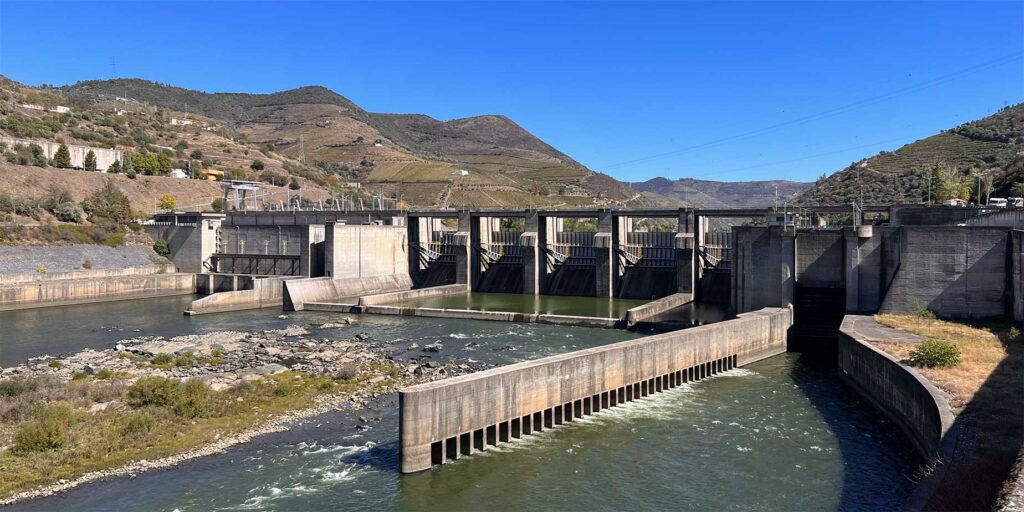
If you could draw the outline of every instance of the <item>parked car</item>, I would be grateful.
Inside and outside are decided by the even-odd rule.
[[[957,198],[951,198],[943,202],[943,206],[958,207],[966,207],[967,203],[965,200]]]
[[[1016,208],[1024,208],[1024,197],[1011,197],[1007,199],[1009,207]]]
[[[988,207],[993,208],[1006,208],[1008,204],[1007,199],[1003,198],[990,198],[988,201]]]

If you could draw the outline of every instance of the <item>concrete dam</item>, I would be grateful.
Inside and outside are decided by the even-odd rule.
[[[853,211],[848,207],[810,207],[800,210],[540,210],[233,212],[226,215],[175,214],[164,217],[150,230],[172,242],[172,257],[180,268],[196,268],[214,290],[230,280],[229,290],[195,301],[192,309],[199,313],[235,308],[278,306],[289,309],[614,327],[657,325],[667,332],[409,387],[399,393],[400,471],[417,472],[722,372],[793,350],[824,353],[831,366],[841,360],[844,379],[905,431],[924,459],[941,458],[936,423],[943,407],[932,394],[915,391],[920,379],[903,377],[903,370],[863,349],[843,327],[851,315],[911,311],[920,304],[941,316],[1024,320],[1021,231],[990,218],[973,226],[958,209],[887,205]],[[583,315],[536,309],[490,309],[474,306],[471,294],[536,297],[535,305],[551,297],[640,303]],[[704,324],[663,321],[680,308],[696,308],[718,304],[726,313]],[[847,215],[845,226],[828,227],[827,217]]]

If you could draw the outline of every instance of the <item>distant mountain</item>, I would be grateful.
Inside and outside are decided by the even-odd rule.
[[[780,180],[770,181],[730,182],[711,181],[686,178],[675,180],[659,177],[644,182],[632,183],[633,190],[653,193],[680,201],[685,205],[706,208],[743,208],[772,206],[777,202],[781,205],[793,199],[813,184]]]
[[[384,114],[367,112],[348,99],[324,87],[311,86],[270,94],[206,93],[138,79],[79,82],[63,89],[70,98],[94,102],[110,101],[120,97],[179,112],[188,112],[224,123],[232,133],[259,147],[339,175],[345,181],[357,181],[401,195],[408,203],[425,206],[580,206],[600,204],[624,204],[640,200],[640,196],[609,176],[594,172],[536,137],[504,115],[488,115],[443,121],[419,114]]]
[[[798,199],[802,204],[847,204],[857,201],[863,191],[864,203],[906,202],[915,203],[927,200],[931,181],[932,199],[940,201],[949,198],[936,196],[936,181],[932,174],[935,169],[949,169],[966,178],[964,192],[969,192],[972,198],[977,196],[976,179],[967,177],[980,171],[993,178],[992,195],[1006,197],[1013,184],[1024,180],[1024,104],[1017,104],[1003,109],[992,115],[908,144],[894,151],[884,151],[874,156],[853,163],[839,172],[821,178]]]

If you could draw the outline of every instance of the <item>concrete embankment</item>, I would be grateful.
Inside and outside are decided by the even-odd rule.
[[[285,310],[304,310],[307,303],[330,303],[340,299],[368,294],[410,289],[413,284],[407,273],[390,275],[367,277],[337,278],[327,277],[288,280],[284,282],[283,303]]]
[[[654,317],[672,309],[693,301],[693,293],[676,293],[648,303],[629,309],[626,314],[626,323],[628,327],[633,327],[638,323]]]
[[[910,509],[920,509],[935,490],[946,462],[952,457],[956,444],[956,431],[953,427],[954,417],[948,402],[941,392],[925,377],[893,356],[872,345],[871,340],[885,341],[908,338],[906,333],[880,325],[870,316],[847,315],[844,320],[838,337],[838,369],[840,377],[903,430],[918,453],[926,460],[938,460],[933,473],[920,484],[908,503]]]
[[[418,308],[382,305],[358,306],[360,312],[371,314],[439,318],[451,318],[492,321],[551,324],[558,325],[611,328],[617,327],[622,323],[619,319],[609,318],[563,315],[526,313],[499,311],[489,311],[462,309],[429,308],[423,307]],[[323,311],[331,310],[323,307],[318,303],[317,309]],[[341,312],[351,312],[351,308],[343,310],[334,310]]]
[[[194,293],[194,274],[148,274],[147,275],[65,279],[48,279],[4,285],[0,285],[0,310],[8,310],[143,298],[190,294]]]
[[[405,473],[429,469],[432,465],[482,450],[487,446],[525,435],[693,380],[785,352],[792,316],[790,309],[770,308],[741,315],[736,319],[526,362],[406,388],[400,391],[400,449],[401,471]]]
[[[361,307],[373,306],[435,296],[469,292],[469,287],[465,284],[453,284],[448,285],[426,288],[405,290],[387,293],[364,296],[360,297],[358,303]]]
[[[252,289],[220,292],[193,301],[185,313],[191,315],[273,307],[283,307],[284,282],[295,277],[266,277],[253,279],[251,283]],[[203,278],[197,275],[197,279]]]

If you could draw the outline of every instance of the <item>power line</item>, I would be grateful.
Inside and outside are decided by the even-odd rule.
[[[613,169],[707,148],[769,132],[782,128],[800,125],[841,114],[854,109],[878,103],[882,101],[946,83],[988,67],[992,67],[1012,61],[1020,57],[1024,52],[1019,51],[1008,55],[959,70],[916,84],[840,106],[835,108],[754,130],[674,150],[596,167],[601,171],[607,171]]]
[[[704,174],[700,177],[712,177],[724,174],[759,168],[768,167],[807,160],[827,156],[838,154],[855,150],[867,148],[889,143],[906,140],[908,137],[904,136],[845,148],[784,160],[746,166],[720,171],[716,171]]]

